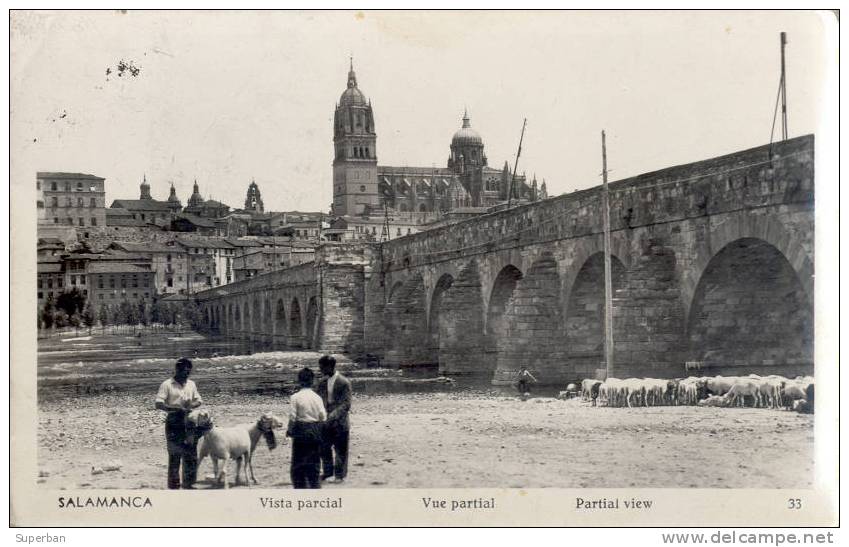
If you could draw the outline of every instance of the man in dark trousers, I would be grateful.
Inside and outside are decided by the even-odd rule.
[[[324,403],[328,414],[324,430],[324,442],[322,450],[322,462],[323,466],[322,479],[328,482],[342,482],[347,474],[347,467],[350,423],[348,415],[351,407],[351,384],[348,379],[336,371],[336,361],[334,357],[325,354],[319,361],[319,366],[323,377],[318,387],[318,392]]]
[[[320,476],[321,453],[323,445],[324,422],[326,418],[326,413],[322,399],[312,389],[315,374],[308,368],[303,368],[298,375],[298,381],[300,389],[290,397],[290,408],[287,435],[293,439],[290,466],[290,474],[293,486],[297,489],[306,488],[320,488]]]
[[[189,359],[181,358],[176,363],[174,376],[161,384],[155,400],[155,408],[166,412],[165,430],[168,455],[168,479],[167,484],[169,489],[179,489],[181,485],[180,468],[182,462],[182,489],[193,489],[197,472],[197,436],[188,431],[186,417],[191,410],[200,406],[202,401],[194,382],[188,379],[193,366]]]

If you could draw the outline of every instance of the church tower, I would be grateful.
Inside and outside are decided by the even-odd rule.
[[[147,184],[146,177],[146,173],[143,177],[143,181],[140,185],[140,200],[151,200],[152,198],[150,191],[150,186],[148,182]]]
[[[250,185],[249,185],[245,202],[245,210],[261,213],[264,213],[264,207],[258,186],[253,179]]]
[[[361,214],[368,209],[377,209],[380,205],[377,176],[376,136],[372,107],[358,87],[352,60],[346,89],[342,94],[335,111],[334,122],[333,201],[333,215],[338,216]]]
[[[167,205],[170,211],[175,214],[179,213],[182,209],[182,205],[179,199],[176,194],[176,190],[172,181],[169,196],[167,200]]]

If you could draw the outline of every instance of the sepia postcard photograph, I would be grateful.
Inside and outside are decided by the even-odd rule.
[[[837,94],[839,13],[830,11],[427,11],[10,10],[10,226],[11,230],[10,523],[14,526],[830,526],[838,525]]]

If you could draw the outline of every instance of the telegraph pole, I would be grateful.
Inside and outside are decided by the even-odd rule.
[[[508,187],[508,197],[507,208],[509,209],[511,205],[512,200],[512,196],[518,163],[521,152],[522,143],[527,121],[525,117],[523,124],[516,159],[514,163],[514,169]]]
[[[607,176],[606,139],[604,129],[601,134],[602,139],[603,181],[603,205],[602,203],[604,238],[604,270],[605,292],[604,323],[605,330],[604,349],[606,378],[612,377],[614,357],[612,314],[612,293],[611,260],[609,193]]]
[[[781,56],[781,86],[782,108],[782,137],[785,141],[788,137],[786,91],[786,81],[785,58],[785,47],[787,43],[787,39],[786,32],[780,32]]]

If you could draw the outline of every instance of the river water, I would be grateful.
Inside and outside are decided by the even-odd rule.
[[[123,394],[155,393],[160,383],[173,373],[175,360],[186,356],[194,362],[192,377],[205,394],[227,393],[234,394],[286,394],[294,391],[297,371],[307,365],[317,371],[317,362],[322,353],[313,351],[272,351],[265,345],[216,336],[206,336],[190,331],[159,331],[148,329],[144,331],[104,332],[94,329],[90,335],[82,329],[79,333],[70,332],[40,339],[38,345],[38,396],[40,402],[101,394]],[[475,379],[450,379],[439,376],[435,367],[408,369],[368,368],[337,355],[340,370],[352,380],[355,391],[359,393],[396,393],[456,390],[493,391],[488,382]]]

